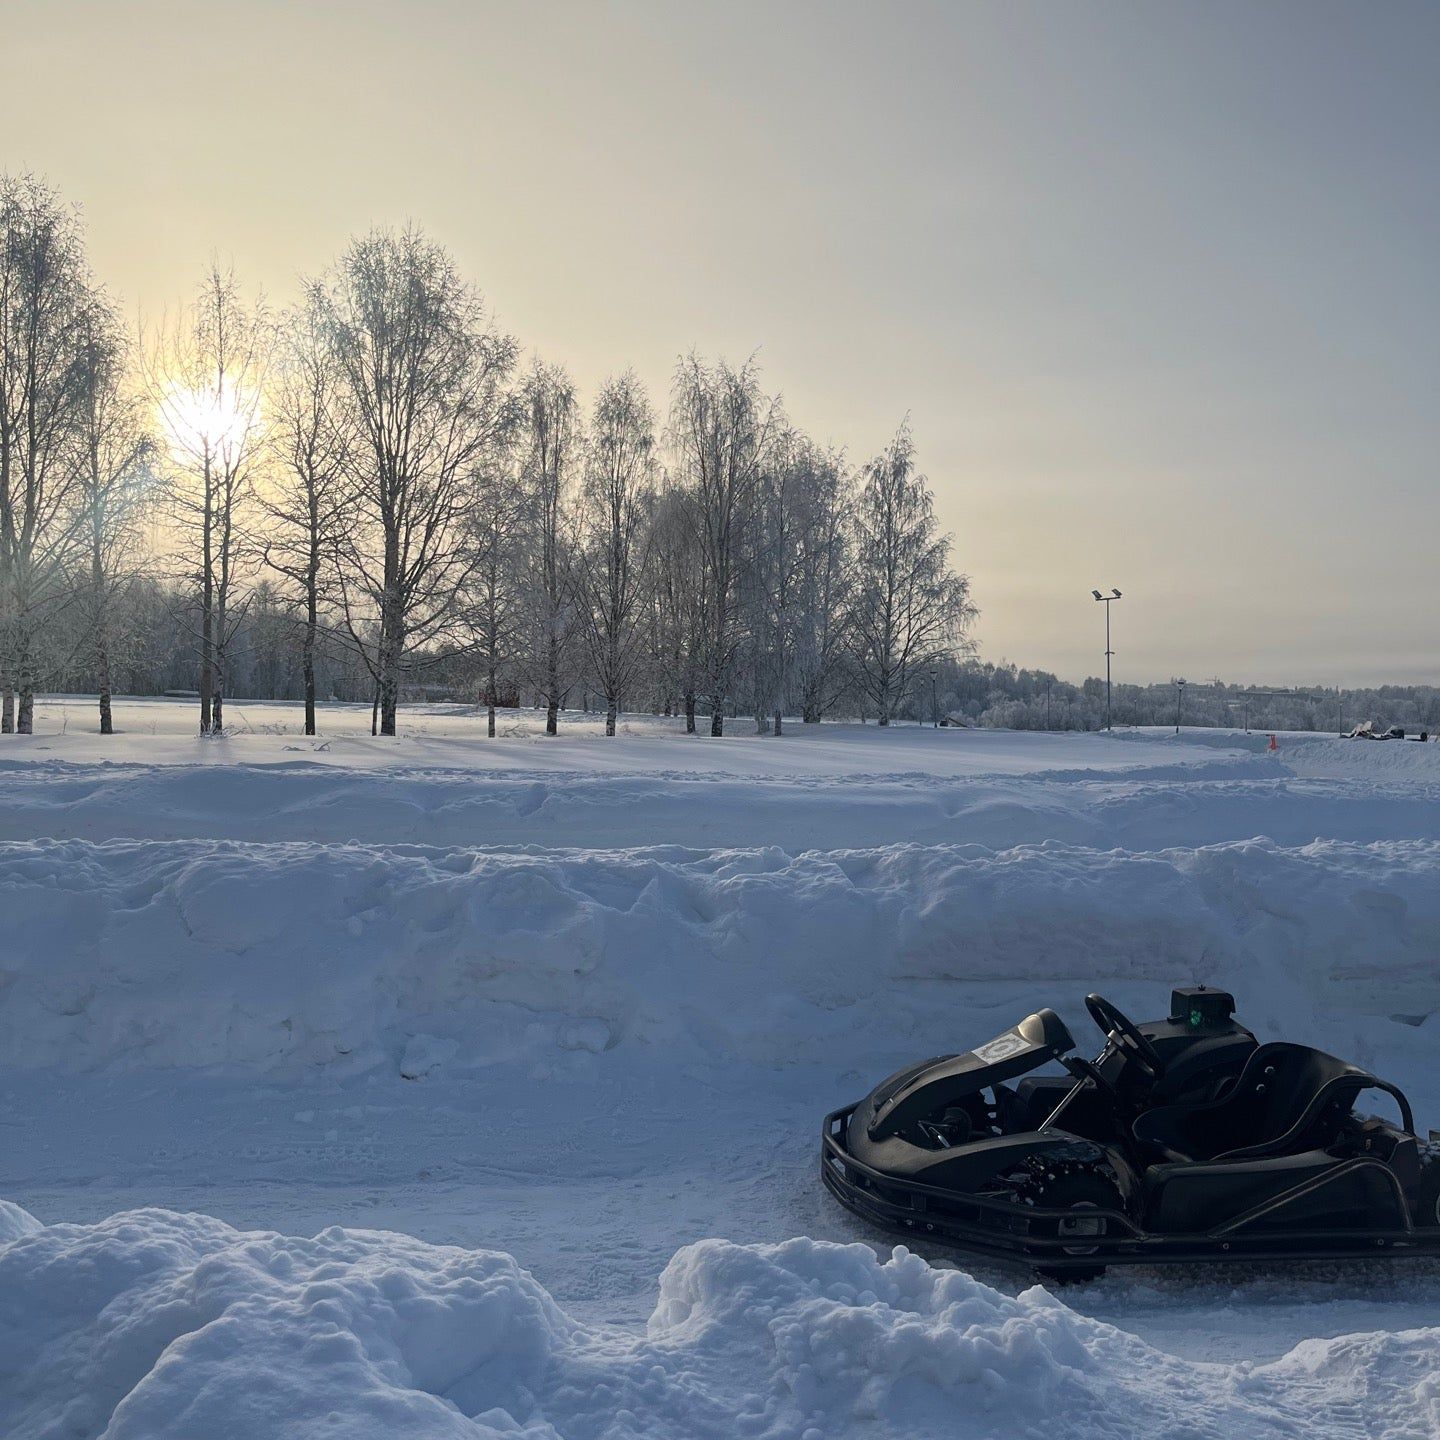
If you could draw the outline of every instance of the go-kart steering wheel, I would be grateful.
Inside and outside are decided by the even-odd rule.
[[[1160,1078],[1164,1070],[1164,1062],[1155,1047],[1115,1005],[1095,992],[1086,996],[1085,1005],[1090,1015],[1107,1039],[1115,1044],[1128,1058],[1133,1060],[1152,1082]]]

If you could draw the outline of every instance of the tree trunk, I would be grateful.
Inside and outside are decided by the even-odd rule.
[[[201,664],[199,681],[200,733],[209,734],[212,728],[212,699],[214,684],[214,640],[213,502],[210,460],[207,453],[204,469],[204,503],[202,519],[201,636]]]
[[[21,638],[17,659],[16,670],[18,700],[15,731],[19,734],[29,735],[33,733],[34,677],[28,635]]]
[[[723,736],[723,728],[724,722],[722,705],[718,703],[712,703],[711,720],[711,738],[718,738]]]
[[[308,587],[307,604],[307,622],[302,651],[302,659],[304,684],[305,720],[305,735],[316,736],[316,692],[314,659],[318,621],[318,607],[313,576]]]
[[[15,695],[13,686],[7,674],[0,682],[0,733],[9,734],[15,731]]]
[[[392,737],[396,735],[397,712],[400,683],[399,668],[404,645],[398,614],[398,599],[388,597],[382,616],[381,633],[378,655],[378,687],[379,733],[383,736]]]
[[[774,714],[773,731],[773,735],[777,737],[782,736],[783,718],[781,709],[777,708]]]
[[[382,675],[379,687],[379,732],[381,736],[393,737],[397,734],[398,678],[393,669],[388,669]]]
[[[378,719],[380,700],[380,686],[377,678],[374,693],[374,697],[372,703],[372,728],[371,730],[372,738],[378,734]]]
[[[546,734],[552,736],[558,734],[559,682],[558,676],[559,662],[558,648],[552,634],[547,646],[546,663],[546,690],[544,698],[546,705]]]
[[[697,729],[696,720],[696,698],[693,691],[687,691],[684,696],[684,709],[687,734],[695,734]]]
[[[223,697],[226,675],[226,618],[225,587],[218,587],[217,602],[215,608],[215,637],[211,707],[211,733],[219,736],[223,731]]]
[[[618,709],[618,703],[616,698],[612,696],[607,696],[606,724],[605,733],[607,737],[614,737],[616,733],[616,725]]]
[[[199,686],[200,731],[203,735],[211,732],[211,700],[213,692],[213,684],[211,662],[209,657],[210,647],[210,620],[208,611],[202,623],[202,656]]]
[[[386,517],[384,537],[383,587],[381,599],[380,632],[377,650],[377,674],[379,731],[382,736],[395,737],[401,661],[403,657],[405,614],[401,584],[400,535],[394,518]]]
[[[91,607],[94,630],[94,654],[97,676],[100,734],[113,735],[110,655],[106,587],[101,537],[97,531],[92,538],[91,569]]]
[[[114,734],[112,711],[112,689],[109,648],[102,628],[100,641],[97,646],[97,665],[99,692],[99,709],[100,731],[101,735],[110,735]]]

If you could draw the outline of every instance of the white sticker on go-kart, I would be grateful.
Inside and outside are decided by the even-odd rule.
[[[1030,1043],[1022,1036],[1014,1032],[1008,1032],[972,1051],[977,1059],[987,1064],[994,1064],[1023,1052],[1031,1048]]]

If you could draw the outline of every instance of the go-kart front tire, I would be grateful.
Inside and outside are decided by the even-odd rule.
[[[1055,1175],[1040,1174],[1027,1184],[1024,1195],[1026,1202],[1040,1207],[1073,1211],[1073,1217],[1059,1220],[1056,1233],[1061,1238],[1072,1232],[1076,1239],[1102,1237],[1106,1231],[1106,1221],[1089,1219],[1086,1212],[1101,1210],[1124,1210],[1124,1202],[1114,1184],[1102,1174],[1091,1170],[1072,1170]],[[1040,1264],[1035,1267],[1038,1276],[1060,1285],[1088,1282],[1101,1277],[1108,1268],[1103,1264],[1081,1266],[1048,1267]],[[1064,1248],[1065,1255],[1081,1256],[1094,1252],[1097,1247],[1078,1243]]]

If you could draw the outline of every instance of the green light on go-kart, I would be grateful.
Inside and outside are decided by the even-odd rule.
[[[1201,1010],[1197,1009],[1192,1009],[1189,1013],[1189,1023],[1191,1028],[1200,1028],[1203,1022],[1203,1015]]]

